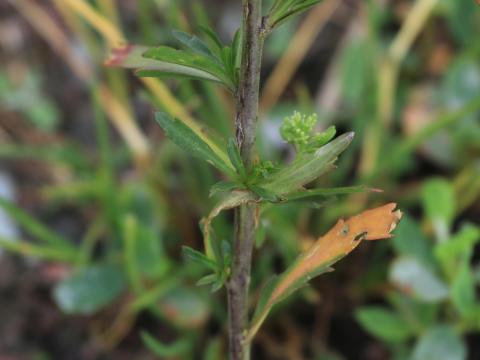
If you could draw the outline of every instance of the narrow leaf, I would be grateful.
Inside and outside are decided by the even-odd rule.
[[[176,49],[164,50],[170,56],[151,58],[145,58],[143,54],[153,49],[148,47],[130,44],[125,46],[117,48],[113,48],[109,57],[105,62],[105,65],[111,67],[120,67],[130,69],[135,69],[138,76],[145,77],[161,77],[170,76],[189,78],[199,80],[206,80],[224,84],[222,78],[215,74],[217,71],[207,71],[199,65],[195,66],[190,66],[188,61],[184,61],[180,64],[178,61],[174,62],[175,56],[171,54]],[[184,60],[187,56],[191,62],[191,56],[184,55]]]
[[[163,358],[177,357],[185,353],[189,350],[190,346],[189,342],[185,339],[179,340],[171,344],[164,344],[155,339],[151,334],[145,331],[141,331],[141,337],[143,342],[148,349],[158,357]]]
[[[207,44],[197,37],[178,30],[174,30],[173,33],[174,37],[184,45],[193,51],[200,55],[203,55],[215,59],[215,58],[212,52],[209,48]]]
[[[341,195],[347,195],[356,193],[369,192],[381,192],[381,190],[369,188],[363,185],[358,186],[347,187],[331,188],[318,188],[310,190],[306,190],[292,193],[286,196],[286,200],[291,201],[297,200],[301,200],[315,198],[322,198]]]
[[[286,21],[292,18],[292,17],[301,13],[320,3],[323,0],[278,0],[274,5],[270,11],[268,18],[268,30],[270,31],[276,28]]]
[[[208,37],[212,44],[213,45],[215,45],[216,49],[215,48],[217,55],[221,54],[221,51],[223,47],[223,45],[221,41],[215,32],[210,28],[206,26],[199,26],[200,30]]]
[[[212,270],[218,270],[218,266],[217,263],[200,252],[189,247],[183,245],[182,250],[182,251],[185,257],[192,261],[199,263],[208,268]]]
[[[69,241],[53,232],[52,231],[12,203],[0,196],[0,206],[6,213],[17,221],[29,233],[38,240],[47,244],[54,248],[62,249],[70,251],[75,251],[74,248]]]
[[[395,211],[396,205],[392,203],[362,213],[347,220],[339,220],[335,226],[325,235],[319,238],[311,248],[299,256],[295,262],[276,280],[274,285],[270,284],[266,287],[268,295],[264,295],[261,301],[260,307],[253,319],[248,335],[250,341],[258,330],[273,306],[290,294],[307,283],[314,277],[330,270],[332,265],[355,249],[362,240],[375,240],[393,237],[391,233],[401,218],[402,214],[399,209]]]
[[[412,360],[463,360],[467,359],[467,347],[462,338],[453,328],[443,325],[437,325],[423,334],[418,342],[413,349]]]
[[[211,187],[209,196],[211,197],[219,193],[222,193],[231,191],[236,189],[240,189],[244,188],[243,184],[235,181],[226,182],[222,181],[215,184]]]
[[[234,90],[234,85],[224,68],[217,62],[207,57],[181,50],[177,50],[173,48],[165,46],[161,46],[154,48],[149,48],[143,55],[145,58],[185,67],[186,68],[199,71],[211,75],[207,76],[203,75],[205,79],[222,83],[230,90]]]
[[[234,138],[230,138],[228,142],[227,151],[231,162],[242,179],[246,177],[246,171],[236,142]]]
[[[189,127],[184,123],[179,120],[174,119],[167,114],[162,112],[157,112],[155,116],[157,121],[166,133],[166,134],[173,142],[193,156],[195,156],[208,162],[220,170],[231,175],[233,172],[233,168],[228,164],[201,138]]]

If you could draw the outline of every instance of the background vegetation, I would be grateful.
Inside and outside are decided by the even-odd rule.
[[[221,180],[217,171],[182,151],[166,138],[154,120],[154,110],[161,110],[188,123],[206,126],[226,139],[233,135],[234,106],[219,86],[187,80],[140,79],[124,71],[102,66],[110,47],[123,41],[148,45],[176,44],[171,28],[198,34],[200,26],[214,27],[229,44],[240,21],[240,1],[108,0],[11,0],[0,3],[0,245],[4,248],[0,260],[0,357],[8,359],[224,359],[226,351],[224,293],[195,285],[206,269],[182,255],[181,247],[204,248],[199,220],[213,208],[217,198],[208,196],[211,186]],[[274,163],[291,158],[294,151],[280,137],[281,120],[295,111],[318,114],[321,130],[334,124],[339,132],[356,131],[355,140],[339,161],[338,169],[323,177],[317,185],[327,187],[363,185],[383,189],[382,193],[357,194],[273,207],[265,211],[258,233],[252,283],[256,289],[274,273],[282,271],[340,217],[346,217],[378,204],[393,201],[406,213],[392,240],[364,245],[346,260],[277,307],[260,332],[253,346],[253,359],[480,359],[479,241],[480,155],[480,9],[473,0],[364,1],[326,0],[304,16],[283,24],[267,45],[263,70],[259,152]],[[227,211],[214,222],[214,237],[228,244],[233,220]]]

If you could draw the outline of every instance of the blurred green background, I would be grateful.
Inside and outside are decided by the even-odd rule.
[[[9,0],[0,2],[0,287],[0,359],[226,359],[225,294],[194,285],[206,269],[181,257],[182,244],[201,250],[203,245],[199,222],[214,206],[216,199],[209,197],[209,188],[221,179],[213,168],[190,157],[167,139],[152,117],[155,110],[162,110],[185,121],[196,121],[225,139],[233,135],[234,105],[221,87],[187,80],[139,79],[127,71],[107,69],[102,65],[110,47],[122,41],[151,45],[176,45],[171,29],[195,33],[202,24],[214,28],[229,43],[240,22],[241,0],[218,1],[158,0]],[[258,289],[272,274],[284,270],[296,256],[339,219],[386,202],[397,202],[405,215],[393,239],[364,245],[326,274],[276,308],[254,341],[253,359],[366,359],[459,360],[480,358],[480,249],[480,40],[480,7],[472,0],[326,0],[311,11],[281,27],[267,42],[262,79],[261,115],[258,134],[260,157],[277,162],[290,159],[294,151],[283,142],[278,131],[283,118],[296,111],[318,113],[322,130],[333,124],[340,132],[356,131],[355,141],[340,159],[338,168],[317,182],[322,187],[361,185],[382,189],[383,193],[342,196],[324,203],[296,203],[268,208],[261,218],[253,267],[252,289]],[[231,241],[232,217],[227,211],[214,222],[215,238]]]

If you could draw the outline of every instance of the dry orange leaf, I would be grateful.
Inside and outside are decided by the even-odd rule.
[[[362,240],[378,240],[392,237],[392,233],[402,216],[401,210],[396,210],[396,203],[391,203],[386,205],[365,211],[347,220],[342,219],[326,234],[318,239],[312,247],[301,255],[290,268],[272,283],[266,286],[268,294],[267,298],[261,299],[248,338],[251,339],[257,331],[271,308],[280,301],[314,277],[329,270],[332,265],[355,249]]]

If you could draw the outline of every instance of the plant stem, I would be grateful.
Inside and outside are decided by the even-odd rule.
[[[236,94],[237,108],[235,123],[236,127],[236,137],[243,162],[248,170],[252,167],[258,112],[260,75],[263,46],[263,34],[261,8],[261,0],[243,0],[243,54],[240,77],[240,83]],[[248,296],[251,268],[252,253],[255,236],[258,208],[256,204],[246,204],[235,210],[235,223],[234,246],[231,275],[227,285],[229,325],[230,360],[244,360],[249,358],[249,346],[244,337],[248,324]]]

